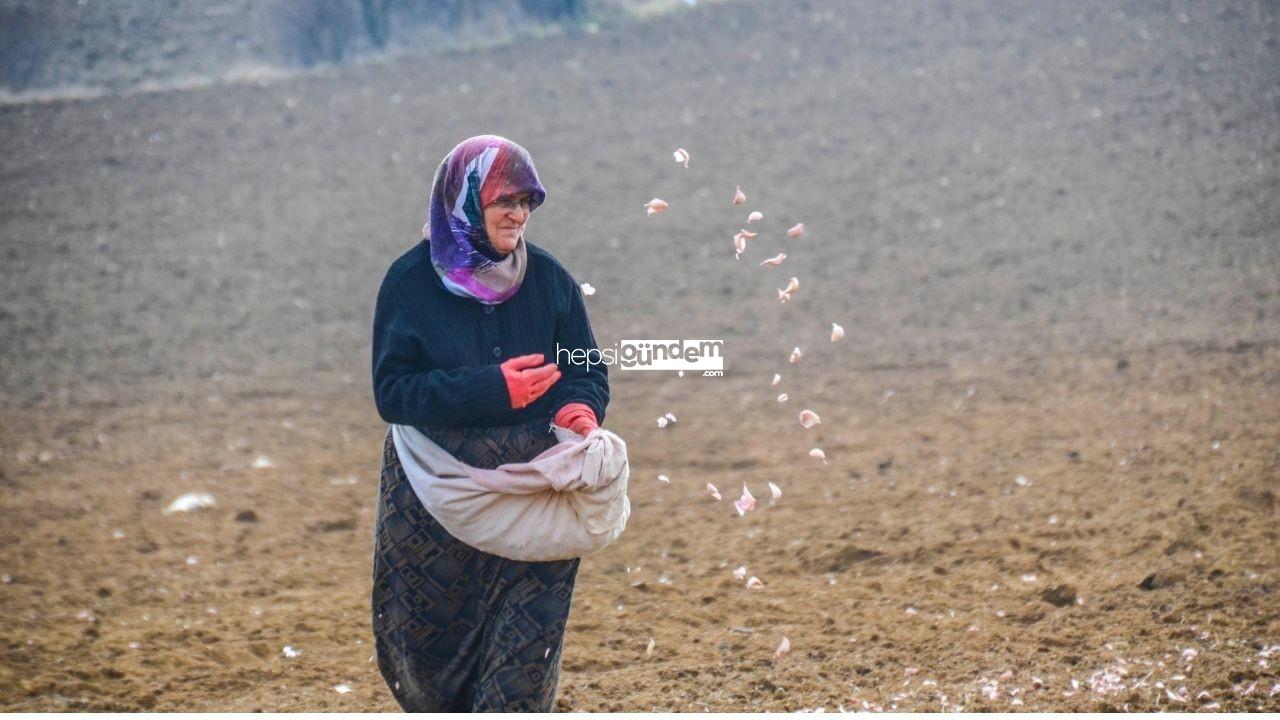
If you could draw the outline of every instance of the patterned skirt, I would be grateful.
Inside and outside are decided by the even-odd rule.
[[[540,562],[517,562],[480,551],[453,537],[426,511],[408,483],[389,431],[384,446],[375,540],[372,618],[378,667],[398,703],[406,712],[550,712],[553,706],[560,667],[562,643],[580,559]],[[544,421],[526,426],[460,430],[422,429],[430,438],[465,464],[492,469],[504,463],[528,461],[557,442]]]

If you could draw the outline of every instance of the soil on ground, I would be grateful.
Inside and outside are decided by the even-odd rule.
[[[373,407],[368,371],[372,302],[386,265],[418,239],[435,164],[462,137],[493,131],[525,145],[550,192],[527,233],[597,291],[586,300],[597,338],[717,338],[726,341],[723,377],[614,370],[607,426],[629,443],[633,517],[619,541],[582,562],[567,635],[557,708],[578,711],[1280,709],[1280,48],[1280,12],[1269,2],[766,2],[712,3],[638,25],[430,58],[408,58],[271,82],[0,107],[0,634],[0,708],[7,710],[397,710],[373,662],[368,599],[382,423]],[[754,209],[764,213],[744,257],[734,260],[732,238]],[[210,492],[216,508],[165,514],[186,492]],[[743,517],[732,508],[745,483],[759,504]],[[801,287],[785,305],[776,294],[793,275]],[[649,218],[642,205],[656,195],[671,207]],[[796,419],[807,407],[823,420],[807,431]],[[671,159],[677,146],[692,154],[688,170]],[[740,565],[764,587],[734,579]]]

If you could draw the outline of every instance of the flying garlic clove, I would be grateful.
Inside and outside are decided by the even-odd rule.
[[[770,258],[765,260],[760,263],[760,267],[766,264],[773,266],[780,265],[787,257],[784,253],[780,253],[772,258]]]
[[[796,277],[792,277],[789,281],[788,285],[783,291],[790,295],[795,293],[799,288],[799,282]]]
[[[667,427],[669,421],[664,417],[659,417],[656,422],[658,428],[662,429]]]
[[[782,378],[780,374],[775,373],[771,381],[770,386],[775,387],[780,383]]]
[[[591,296],[595,294],[596,290],[590,283],[581,283],[580,288],[584,296]]]
[[[747,223],[749,224],[763,219],[763,214],[758,211],[752,211],[747,218]]]
[[[799,420],[802,426],[807,429],[811,428],[821,422],[820,417],[815,412],[805,409],[799,415]]]
[[[784,636],[776,649],[774,655],[775,658],[780,659],[785,658],[791,652],[791,645],[789,639]]]
[[[714,499],[718,502],[722,500],[722,497],[720,493],[717,489],[712,483],[708,482],[706,485],[706,494]]]
[[[845,333],[843,328],[839,325],[833,322],[832,324],[831,337],[830,336],[831,342],[836,342],[844,337]]]
[[[828,464],[824,451],[818,448],[814,448],[809,451],[809,456],[818,459],[822,460],[823,464]]]
[[[787,393],[781,393],[777,398],[777,403],[786,403],[789,397]]]
[[[805,232],[805,227],[803,223],[798,223],[787,230],[786,234],[789,239],[796,239],[802,236]]]
[[[665,484],[669,484],[670,480],[666,474],[660,474],[656,477],[659,481]]]
[[[740,229],[739,233],[747,239],[755,239],[759,233],[749,231],[745,229]]]
[[[756,576],[752,576],[745,582],[745,587],[752,590],[763,589],[765,584]]]
[[[746,576],[747,570],[746,566],[744,565],[738,567],[734,569],[733,574],[734,579],[740,581],[744,580]]]
[[[736,186],[736,191],[733,197],[732,202],[733,205],[741,205],[745,203],[746,197],[742,190],[740,186]]]
[[[677,163],[682,163],[686,169],[688,169],[690,156],[688,152],[683,148],[677,148],[673,154],[674,158]]]
[[[767,483],[771,493],[771,499],[774,500],[780,499],[782,492],[778,485],[772,482]]]
[[[672,413],[668,412],[669,413],[665,413],[664,418],[673,424],[677,422],[676,416]]]
[[[755,507],[756,501],[747,488],[744,482],[742,490],[742,494],[739,500],[734,501],[734,506],[740,516],[744,516],[748,512],[752,511]]]
[[[791,295],[785,291],[779,288],[778,293],[778,298],[780,302],[784,304],[788,302],[791,297]]]
[[[746,249],[746,237],[741,233],[739,233],[734,236],[735,260],[740,258],[741,254],[745,253]]]
[[[667,209],[669,204],[665,201],[658,198],[654,198],[645,204],[646,211],[649,216],[662,212]]]
[[[793,364],[797,363],[802,357],[802,353],[799,347],[795,347],[791,353],[789,357],[789,362]]]
[[[649,638],[646,646],[645,655],[647,657],[651,657],[653,654],[656,646],[656,642],[654,638]]]

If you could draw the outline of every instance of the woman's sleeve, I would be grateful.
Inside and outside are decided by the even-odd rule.
[[[375,311],[373,342],[373,387],[376,407],[383,420],[389,423],[424,427],[448,427],[475,424],[510,412],[510,400],[505,381],[498,365],[464,367],[447,370],[429,367],[420,350],[422,338],[415,333],[407,310],[394,294],[380,297]]]
[[[577,402],[585,404],[594,410],[598,424],[603,424],[609,397],[609,389],[606,365],[599,363],[589,365],[565,363],[558,357],[557,364],[563,376],[551,389],[553,414],[568,404]],[[556,340],[559,348],[566,349],[599,350],[591,328],[580,288],[566,272],[569,298],[568,309],[557,319]],[[597,352],[592,359],[600,360]]]

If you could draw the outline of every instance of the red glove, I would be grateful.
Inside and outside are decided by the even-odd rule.
[[[598,422],[593,409],[588,405],[581,403],[570,403],[561,408],[556,414],[554,422],[557,426],[564,427],[580,435],[585,436],[598,427]]]
[[[562,376],[555,363],[542,364],[545,357],[541,354],[532,354],[512,358],[501,364],[500,368],[506,382],[512,409],[521,409],[531,404],[546,392]]]

